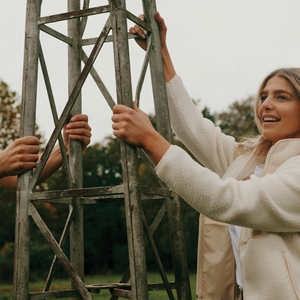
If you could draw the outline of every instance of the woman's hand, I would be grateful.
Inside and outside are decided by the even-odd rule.
[[[91,128],[88,124],[88,116],[84,114],[80,114],[72,117],[69,123],[64,126],[64,141],[67,153],[68,151],[68,137],[73,140],[77,140],[81,141],[83,146],[83,151],[87,147],[90,142],[91,135]]]
[[[39,159],[39,139],[33,136],[26,136],[16,140],[6,148],[0,154],[0,178],[7,176],[11,176],[20,174],[30,169],[35,168]]]
[[[133,109],[123,105],[117,105],[113,108],[112,125],[114,135],[120,138],[133,146],[139,147],[144,149],[152,158],[157,164],[164,154],[170,146],[170,145],[153,127],[147,114],[142,111],[136,104],[134,101],[133,105]]]
[[[134,25],[136,26],[129,28],[129,32],[133,34],[138,33],[139,37],[135,39],[135,40],[140,47],[145,50],[147,49],[146,37],[148,33],[146,30],[141,27],[137,25]],[[165,23],[163,18],[160,16],[159,12],[156,12],[155,17],[156,20],[159,26],[160,32],[161,41],[161,45],[162,49],[166,48],[166,39],[167,27]],[[138,16],[141,20],[145,21],[145,16],[142,14]]]
[[[114,129],[113,134],[118,137],[130,144],[137,147],[144,148],[144,144],[147,142],[145,137],[150,137],[155,131],[146,113],[145,113],[138,107],[134,101],[134,107],[132,109],[124,105],[118,105],[114,106],[112,119],[113,123],[112,128]]]

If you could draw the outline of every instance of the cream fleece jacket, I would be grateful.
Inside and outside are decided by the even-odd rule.
[[[233,138],[225,135],[208,120],[204,119],[201,113],[192,102],[178,74],[167,85],[168,98],[172,127],[176,134],[195,156],[205,167],[197,163],[183,150],[172,145],[156,167],[157,175],[197,211],[214,220],[246,227],[242,229],[239,245],[239,251],[244,289],[245,300],[268,299],[300,299],[300,154],[300,139],[288,139],[277,142],[269,151],[267,157],[258,157],[250,151],[240,154]],[[255,166],[265,162],[262,177],[258,178],[254,175],[250,176],[250,180],[244,181],[240,180],[253,173]]]

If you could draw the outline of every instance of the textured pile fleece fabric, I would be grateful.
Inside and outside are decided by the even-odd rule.
[[[181,78],[177,74],[167,85],[168,99],[172,126],[175,133],[194,155],[205,167],[196,162],[183,150],[176,146],[171,146],[156,167],[157,174],[165,182],[189,204],[196,210],[211,219],[221,222],[243,226],[239,243],[239,252],[244,290],[244,296],[246,300],[300,299],[300,154],[300,139],[287,139],[278,141],[269,151],[266,157],[259,157],[252,151],[247,151],[241,154],[234,139],[225,135],[210,121],[204,118],[199,110],[195,107],[183,85]],[[251,175],[249,180],[241,181],[254,172],[255,166],[266,163],[261,178]]]

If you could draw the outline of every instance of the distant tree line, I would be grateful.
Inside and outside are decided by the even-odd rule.
[[[84,205],[85,274],[97,274],[109,272],[123,272],[128,268],[127,236],[123,201],[114,201],[105,203]],[[83,154],[83,179],[84,187],[109,186],[117,185],[122,183],[122,175],[119,140],[108,136],[103,142],[89,146]],[[0,282],[11,282],[13,270],[14,234],[15,218],[15,192],[0,187]],[[257,133],[257,129],[254,124],[253,98],[250,97],[244,100],[235,102],[224,112],[212,114],[207,106],[202,109],[203,115],[210,119],[222,129],[224,133],[232,135],[237,139],[244,136],[245,132]],[[9,90],[8,85],[0,81],[0,151],[8,146],[19,134],[20,102],[17,94]],[[31,273],[31,280],[46,278],[54,254],[33,222],[31,226],[31,257],[30,261]],[[182,214],[189,269],[196,269],[196,262],[199,214],[190,207],[183,201],[181,201]],[[59,240],[64,225],[68,214],[68,206],[60,204],[38,203],[37,208],[55,237]],[[154,235],[156,244],[166,270],[172,268],[172,261],[167,221],[165,219]],[[62,168],[44,183],[37,187],[40,190],[55,190],[67,188],[64,172]],[[140,183],[144,185],[159,185],[144,163],[140,161],[139,169]],[[150,202],[145,201],[142,205],[149,223],[151,223],[161,205],[160,201]],[[147,266],[149,270],[156,269],[156,265],[154,255],[151,250],[147,248]],[[55,274],[60,277],[66,276],[64,269],[59,264]],[[174,143],[184,148],[180,141],[174,135]],[[36,131],[38,138],[43,139],[37,126]],[[66,242],[65,249],[67,254],[69,246]],[[155,127],[155,118],[151,117],[152,121]]]

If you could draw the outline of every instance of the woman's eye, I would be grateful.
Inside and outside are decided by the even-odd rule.
[[[279,94],[278,99],[283,100],[288,100],[288,97],[284,95],[280,95]]]
[[[265,99],[266,100],[267,97],[265,96],[261,96],[260,100],[261,100],[262,103]]]

